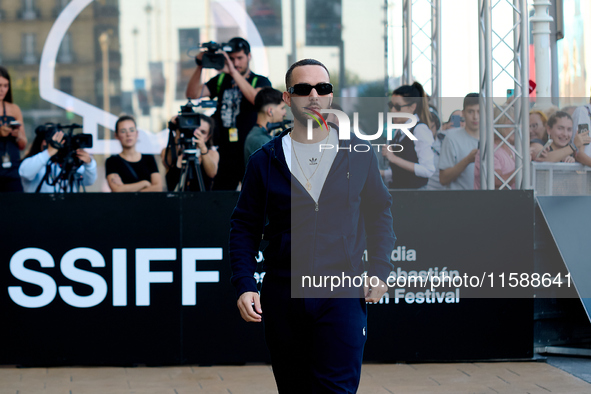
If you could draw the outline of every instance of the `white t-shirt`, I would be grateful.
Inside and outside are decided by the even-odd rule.
[[[463,159],[474,149],[478,149],[479,140],[471,135],[463,128],[448,130],[444,140],[443,140],[439,162],[439,169],[444,170],[454,166]],[[458,177],[458,178],[450,183],[447,188],[453,190],[474,190],[474,163],[470,163],[462,173]]]
[[[292,140],[289,133],[282,138],[282,145],[287,164],[292,174],[302,185],[317,203],[328,174],[336,156],[338,143],[338,134],[336,130],[331,127],[328,137],[324,140],[317,143],[309,144],[302,143]],[[322,144],[328,144],[334,148],[320,150]]]

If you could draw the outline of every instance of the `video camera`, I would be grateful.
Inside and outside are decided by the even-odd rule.
[[[86,134],[82,133],[76,134],[72,133],[76,129],[82,129],[81,125],[75,124],[63,126],[61,124],[47,123],[44,125],[38,126],[35,132],[38,135],[42,134],[46,142],[59,151],[55,156],[54,161],[60,163],[70,160],[77,160],[76,151],[78,149],[92,148],[93,144],[93,139],[91,134]],[[51,138],[59,131],[65,132],[61,143],[56,142]]]
[[[179,143],[183,149],[196,149],[196,145],[193,141],[194,134],[194,130],[200,127],[201,123],[200,113],[194,112],[195,105],[190,100],[183,106],[181,106],[181,110],[178,114],[176,123],[169,122],[168,127],[170,131],[179,131]]]
[[[79,158],[76,151],[79,149],[92,148],[93,144],[93,139],[91,134],[86,134],[82,133],[76,134],[73,133],[75,129],[81,129],[82,126],[75,124],[63,126],[59,124],[47,123],[44,125],[38,126],[35,131],[36,135],[41,135],[49,145],[58,150],[56,154],[51,157],[47,164],[47,169],[44,177],[38,187],[36,192],[39,192],[44,181],[49,185],[55,187],[59,190],[74,192],[82,183],[82,176],[77,174],[77,171],[83,163]],[[51,163],[56,163],[60,169],[59,174],[51,179],[49,176],[52,172],[51,167]],[[61,143],[53,140],[53,136],[61,130],[64,134]]]
[[[279,134],[288,128],[293,127],[293,122],[295,121],[288,119],[286,119],[280,122],[271,123],[267,123],[266,127],[269,133],[273,136],[279,135]]]
[[[227,53],[232,53],[237,51],[241,49],[230,43],[223,43],[219,44],[215,42],[211,41],[201,45],[201,47],[208,50],[203,54],[202,65],[203,68],[207,68],[219,70],[223,69],[225,65],[225,58],[223,54],[217,53],[220,49]]]

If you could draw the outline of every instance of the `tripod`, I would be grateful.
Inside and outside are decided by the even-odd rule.
[[[182,162],[181,174],[180,179],[175,189],[175,192],[187,190],[187,186],[192,185],[196,181],[199,188],[198,191],[205,191],[205,188],[198,158],[201,150],[194,148],[184,150],[184,156]]]
[[[44,176],[36,189],[36,193],[39,193],[43,184],[45,183],[49,186],[53,186],[56,193],[62,192],[65,193],[75,193],[82,187],[83,192],[87,192],[83,183],[83,175],[78,173],[77,171],[80,166],[80,162],[74,159],[68,160],[65,163],[56,163],[61,168],[59,174],[51,179],[50,176],[53,176],[53,165],[55,162],[51,157],[46,166],[46,171]]]

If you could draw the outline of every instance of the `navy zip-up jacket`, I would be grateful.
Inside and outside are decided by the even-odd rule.
[[[343,140],[339,142],[339,150],[330,169],[317,204],[288,168],[282,146],[282,139],[289,130],[267,143],[250,157],[238,201],[231,218],[229,252],[233,275],[231,279],[239,296],[246,291],[257,292],[254,276],[259,245],[263,236],[270,242],[264,252],[266,274],[288,278],[295,273],[310,275],[360,275],[364,270],[362,259],[366,246],[368,251],[368,277],[376,276],[385,282],[393,267],[389,259],[396,239],[393,231],[391,210],[392,199],[380,175],[374,150],[369,143],[353,135],[351,141]],[[356,145],[358,151],[365,150],[360,145],[367,145],[366,152],[357,152],[350,148]],[[268,220],[265,226],[265,216]]]

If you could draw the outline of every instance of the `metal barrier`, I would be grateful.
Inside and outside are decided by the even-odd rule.
[[[532,179],[535,192],[537,196],[564,196],[591,195],[591,168],[578,163],[544,163],[532,162]]]

